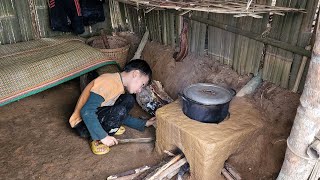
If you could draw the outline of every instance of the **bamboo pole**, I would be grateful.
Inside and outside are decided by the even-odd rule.
[[[163,29],[162,27],[163,31],[163,44],[166,45],[168,44],[167,39],[167,28],[166,17],[166,13],[168,12],[164,11],[163,10],[162,17],[162,21]]]
[[[157,13],[157,30],[158,42],[161,43],[162,43],[162,39],[161,26],[161,15],[159,11],[157,11],[156,15]]]
[[[313,49],[313,56],[312,54],[310,65],[304,90],[300,98],[300,102],[291,132],[289,137],[287,140],[287,148],[286,152],[285,159],[280,172],[277,178],[278,180],[289,179],[291,180],[306,179],[310,176],[310,174],[318,159],[307,155],[307,150],[310,144],[314,141],[316,136],[320,130],[320,121],[319,123],[320,115],[320,84],[319,86],[320,76],[319,74],[320,70],[320,35],[319,18],[317,21],[315,45]]]
[[[169,46],[171,44],[171,40],[170,35],[171,35],[170,28],[170,18],[169,17],[170,15],[169,11],[167,11],[166,16],[166,24],[167,38],[167,42]]]
[[[146,30],[146,31],[142,39],[141,40],[141,41],[138,47],[136,52],[135,53],[134,58],[133,56],[132,60],[137,59],[139,59],[141,56],[143,50],[148,40],[149,34],[149,30]]]
[[[293,92],[297,92],[298,90],[299,85],[301,80],[302,75],[305,68],[305,67],[308,57],[304,56],[303,57],[302,62],[301,62],[299,70],[297,76],[295,83],[292,90]],[[306,48],[307,50],[312,48],[310,47],[312,46],[307,46]]]

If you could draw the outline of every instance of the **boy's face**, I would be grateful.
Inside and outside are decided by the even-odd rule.
[[[135,70],[131,71],[131,79],[127,87],[126,87],[128,92],[131,94],[136,94],[141,92],[142,88],[146,86],[149,80],[149,77],[146,75],[142,73],[138,70]]]

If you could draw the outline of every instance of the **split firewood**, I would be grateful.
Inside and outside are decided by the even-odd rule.
[[[224,177],[228,180],[236,180],[224,167],[221,172]]]
[[[167,159],[163,161],[162,161],[157,164],[153,166],[149,169],[143,172],[136,177],[132,179],[134,180],[138,180],[147,179],[145,178],[151,174],[154,174],[156,170],[163,166],[164,165],[172,159]]]
[[[167,150],[164,150],[164,154],[165,153],[169,156],[174,156],[176,155],[171,152]]]
[[[132,170],[131,170],[121,173],[109,176],[107,179],[108,180],[114,180],[112,179],[121,180],[127,180],[131,179],[130,180],[137,176],[141,173],[151,168],[148,166],[143,166]]]
[[[176,170],[169,174],[164,178],[162,179],[165,180],[171,180],[174,176],[178,174],[179,170],[180,169],[176,169]],[[176,179],[178,180],[178,178]]]
[[[180,154],[174,157],[167,163],[162,166],[157,170],[155,171],[157,172],[148,175],[145,179],[148,180],[153,180],[157,179],[158,175],[159,175],[172,165],[176,163],[178,161],[183,157],[183,154]]]
[[[173,58],[178,62],[182,61],[187,55],[188,53],[188,39],[189,23],[188,21],[185,17],[183,20],[183,27],[180,34],[180,48],[179,52],[175,52],[173,55]]]
[[[229,163],[225,163],[225,165],[224,166],[227,171],[237,180],[241,180],[242,179],[240,175],[235,169],[235,168],[230,165]]]
[[[186,158],[183,158],[181,159],[175,163],[173,164],[162,172],[155,178],[158,179],[163,179],[168,177],[169,176],[173,177],[174,176],[179,172],[179,168],[185,164],[187,163],[187,162]]]

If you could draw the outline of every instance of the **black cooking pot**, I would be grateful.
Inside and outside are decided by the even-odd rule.
[[[185,115],[194,120],[207,123],[218,123],[222,121],[226,118],[229,113],[229,104],[235,94],[235,91],[231,89],[227,89],[213,84],[203,83],[198,83],[189,86],[183,90],[183,94],[179,94],[183,101],[183,106],[182,110]]]

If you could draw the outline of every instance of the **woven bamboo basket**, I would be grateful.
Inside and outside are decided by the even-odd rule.
[[[115,60],[120,66],[122,68],[125,66],[127,58],[130,45],[129,44],[124,38],[117,36],[107,36],[108,43],[110,47],[110,49],[106,49],[104,45],[104,42],[102,36],[95,36],[88,39],[87,39],[86,43],[95,48],[97,48],[102,52],[103,52],[106,57],[110,58],[110,60]]]

